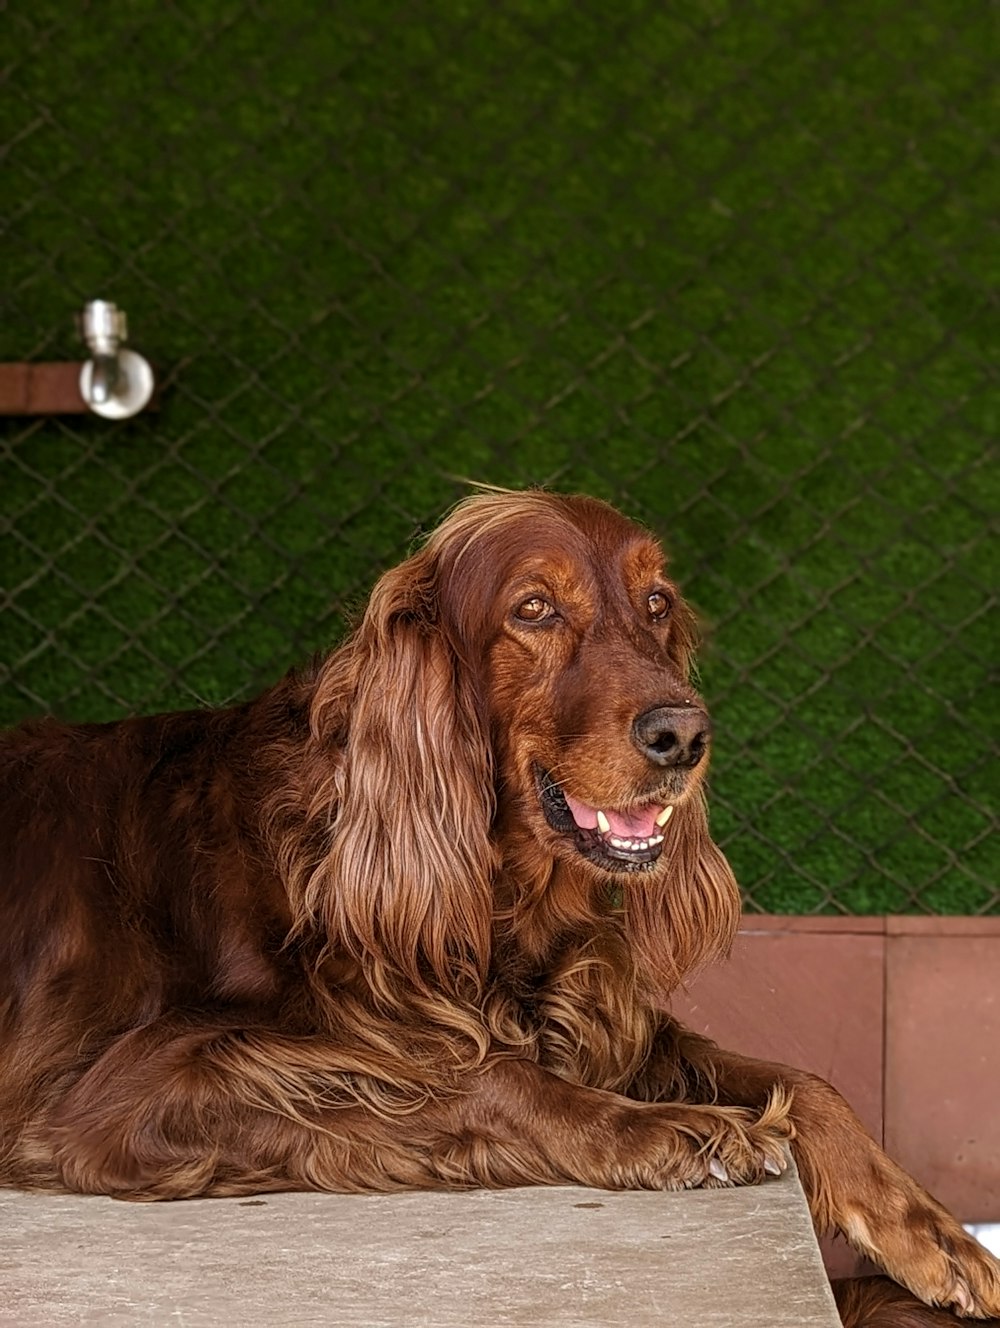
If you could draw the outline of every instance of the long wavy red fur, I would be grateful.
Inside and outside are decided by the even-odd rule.
[[[704,713],[690,680],[693,622],[651,536],[599,502],[535,492],[481,494],[460,505],[413,556],[381,578],[353,635],[335,652],[244,705],[97,725],[25,724],[0,747],[0,821],[5,849],[0,901],[0,1182],[148,1200],[302,1188],[351,1191],[571,1182],[656,1188],[757,1182],[782,1167],[790,1140],[818,1226],[838,1228],[923,1300],[979,1314],[1000,1312],[998,1268],[937,1204],[879,1150],[829,1085],[792,1069],[745,1060],[685,1031],[663,1012],[669,993],[701,964],[726,953],[739,918],[738,888],[708,829],[702,781],[707,758],[665,768],[635,740],[637,716],[663,706]],[[555,825],[545,811],[540,778],[596,808],[673,805],[657,859],[625,868],[591,853],[598,831]],[[864,1292],[850,1294],[852,1322],[863,1322]]]

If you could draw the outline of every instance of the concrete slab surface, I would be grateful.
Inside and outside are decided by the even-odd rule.
[[[173,1325],[196,1328],[212,1325],[345,1325],[369,1328],[408,1325],[473,1328],[477,1325],[731,1328],[834,1328],[839,1324],[797,1177],[789,1175],[760,1187],[684,1194],[612,1193],[571,1187],[466,1193],[353,1196],[295,1194],[140,1205],[100,1198],[0,1192],[0,1322],[26,1328],[66,1325]]]

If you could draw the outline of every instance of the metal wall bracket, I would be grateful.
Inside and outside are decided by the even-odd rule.
[[[36,415],[93,413],[108,419],[125,419],[157,405],[155,375],[149,363],[140,355],[122,344],[127,338],[127,321],[125,312],[108,301],[96,300],[88,303],[76,318],[80,333],[93,357],[82,364],[70,362],[40,363],[19,362],[0,364],[0,415]]]
[[[80,393],[90,409],[105,418],[120,419],[139,413],[148,403],[153,393],[154,379],[152,369],[146,360],[134,351],[121,348],[128,336],[126,313],[111,302],[96,299],[85,306],[80,319],[81,335],[94,357],[83,366],[80,376]]]

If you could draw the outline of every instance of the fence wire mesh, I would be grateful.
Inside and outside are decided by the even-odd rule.
[[[86,719],[240,698],[336,636],[372,581],[463,491],[458,477],[588,491],[613,500],[664,536],[678,575],[710,626],[702,680],[718,725],[713,822],[755,908],[799,912],[998,912],[990,737],[997,477],[992,461],[996,267],[989,6],[968,0],[770,3],[526,0],[494,5],[358,0],[347,6],[220,0],[79,7],[38,0],[8,7],[11,60],[5,115],[8,274],[0,346],[4,360],[81,359],[71,316],[90,297],[111,298],[128,311],[135,345],[156,362],[165,381],[162,410],[120,425],[74,416],[3,423],[3,720],[49,710]]]

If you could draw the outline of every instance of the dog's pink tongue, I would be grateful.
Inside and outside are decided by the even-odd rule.
[[[604,813],[610,826],[610,833],[620,838],[650,838],[657,832],[656,818],[664,809],[656,804],[650,804],[643,807],[635,808],[627,813],[613,811],[605,809]],[[579,800],[564,792],[565,799],[578,826],[584,829],[597,829],[597,809]]]

